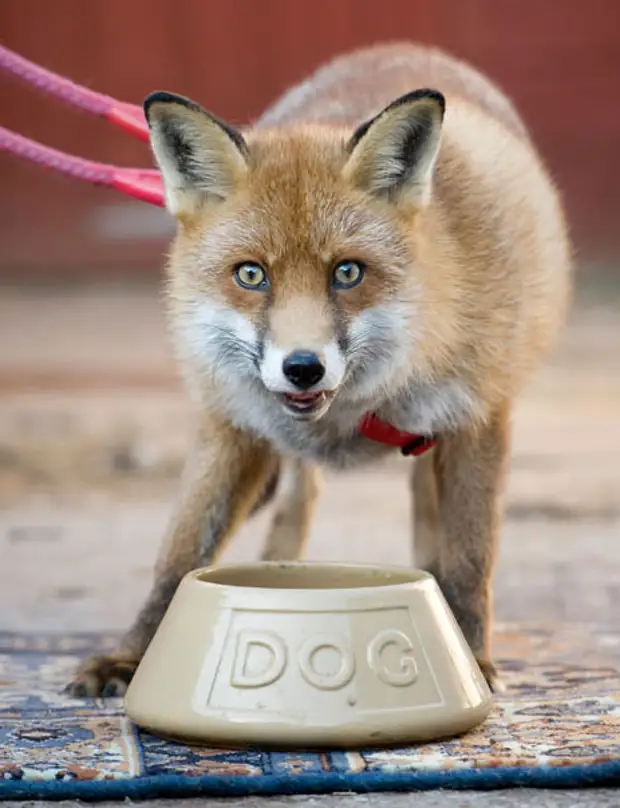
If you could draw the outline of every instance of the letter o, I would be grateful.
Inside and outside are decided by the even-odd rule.
[[[301,647],[298,654],[298,662],[302,676],[312,686],[320,690],[337,690],[347,685],[351,680],[355,672],[355,659],[351,650],[347,648],[339,638],[326,636],[317,636],[309,639]],[[333,649],[339,656],[340,664],[337,671],[328,674],[317,671],[314,666],[314,660],[317,653],[325,649]]]

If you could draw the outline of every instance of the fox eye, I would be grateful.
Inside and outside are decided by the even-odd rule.
[[[264,269],[259,264],[251,262],[245,262],[236,266],[234,270],[234,277],[237,283],[242,287],[255,290],[266,288],[268,284],[267,277]]]
[[[333,286],[340,289],[348,289],[354,287],[360,283],[364,276],[364,267],[360,262],[347,260],[337,264],[333,271],[332,282]]]

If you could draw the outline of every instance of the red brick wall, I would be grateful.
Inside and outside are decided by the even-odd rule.
[[[620,251],[620,2],[613,0],[528,0],[512,3],[493,0],[237,0],[53,0],[1,0],[0,27],[3,43],[24,55],[93,88],[138,103],[151,89],[166,88],[191,96],[230,120],[241,124],[254,116],[281,91],[334,53],[377,41],[406,38],[441,45],[491,73],[514,98],[530,125],[555,177],[565,190],[569,214],[578,247],[585,257]],[[104,275],[158,270],[166,238],[167,220],[161,212],[120,198],[115,192],[89,187],[0,153],[0,272],[18,271],[21,276],[93,271]],[[87,118],[4,78],[0,86],[0,123],[58,148],[104,161],[150,166],[148,148],[114,131],[102,121]]]

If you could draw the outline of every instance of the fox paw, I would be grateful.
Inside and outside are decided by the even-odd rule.
[[[124,695],[138,665],[140,661],[118,656],[111,655],[109,656],[90,656],[77,670],[73,679],[64,690],[66,694],[74,698],[101,697],[119,697]]]
[[[495,666],[492,662],[486,659],[477,658],[477,662],[492,692],[497,694],[505,692],[506,688],[503,681],[499,675]]]

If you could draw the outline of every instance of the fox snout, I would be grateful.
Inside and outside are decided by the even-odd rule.
[[[317,384],[321,381],[325,374],[325,366],[317,354],[313,351],[296,350],[292,352],[284,358],[282,368],[284,376],[293,384],[301,390],[305,391]]]
[[[311,392],[335,392],[342,382],[345,370],[345,359],[340,349],[334,341],[320,347],[295,347],[286,349],[271,343],[266,344],[260,369],[262,381],[267,389],[274,393],[291,394]]]
[[[324,399],[334,394],[341,385],[345,375],[346,363],[345,356],[335,337],[335,325],[324,301],[288,294],[269,310],[269,323],[264,344],[260,372],[263,383],[270,392],[281,395],[310,401],[310,394],[321,394]]]
[[[266,346],[261,371],[261,377],[266,388],[278,397],[287,412],[295,418],[316,420],[326,412],[336,391],[342,382],[345,370],[345,360],[338,347],[334,342],[320,348],[295,348],[287,350],[271,345]]]

